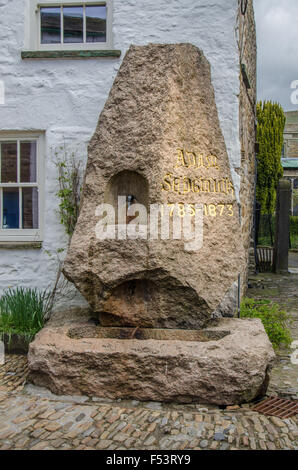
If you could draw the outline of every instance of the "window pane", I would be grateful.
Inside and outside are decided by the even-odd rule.
[[[86,6],[86,42],[106,42],[106,6]]]
[[[19,229],[19,188],[3,188],[3,229]]]
[[[20,147],[20,153],[21,157],[20,161],[21,169],[21,182],[37,182],[37,169],[36,146],[36,142],[21,142]]]
[[[64,43],[83,43],[83,7],[63,7],[64,34]]]
[[[22,188],[22,229],[38,229],[38,192],[37,188]]]
[[[46,8],[40,8],[41,28],[41,44],[52,44],[61,42],[61,32],[60,15],[61,11],[59,7],[50,7]]]
[[[9,143],[1,143],[1,181],[3,183],[8,183],[17,182],[17,142],[11,142]]]

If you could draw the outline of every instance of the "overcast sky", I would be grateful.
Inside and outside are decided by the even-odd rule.
[[[258,59],[258,99],[277,101],[282,105],[285,111],[292,110],[298,110],[298,104],[291,104],[291,95],[292,91],[290,86],[293,81],[298,79],[298,0],[254,0],[257,29]]]

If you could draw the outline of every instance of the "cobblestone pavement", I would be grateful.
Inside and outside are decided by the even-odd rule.
[[[0,391],[0,449],[62,450],[67,449],[87,450],[100,449],[118,450],[125,449],[171,450],[208,449],[220,450],[237,449],[269,450],[282,449],[298,449],[297,417],[285,420],[264,416],[252,411],[247,404],[234,410],[205,407],[198,405],[163,405],[159,403],[117,402],[112,402],[84,397],[57,397],[49,392],[29,385],[21,391]]]
[[[232,449],[255,450],[298,449],[298,416],[284,420],[274,417],[267,417],[252,411],[252,405],[222,409],[198,404],[186,405],[152,403],[141,403],[134,401],[112,401],[86,397],[56,396],[45,390],[26,384],[27,365],[25,356],[6,356],[6,364],[0,367],[0,449],[63,450],[67,449],[88,450],[100,449],[117,450],[125,449],[172,450],[225,450]],[[257,298],[271,298],[282,304],[292,313],[294,321],[292,328],[294,338],[298,340],[298,306],[297,297],[298,276],[284,276],[262,275],[252,281],[254,288],[249,290],[249,296]],[[297,397],[297,366],[291,364],[288,352],[282,351],[278,358],[271,378],[269,391],[271,395],[277,393],[289,397]]]
[[[290,314],[292,321],[290,328],[294,342],[298,340],[298,275],[287,275],[261,274],[250,280],[253,288],[248,290],[248,296],[257,299],[269,299],[281,305]],[[298,400],[298,365],[291,362],[290,357],[294,350],[289,351],[281,349],[277,354],[276,364],[271,373],[268,393],[272,396],[277,394],[286,398]]]
[[[10,392],[8,391],[21,392],[23,389],[24,385],[26,381],[27,371],[27,361],[26,356],[18,355],[6,355],[5,365],[0,365],[0,392]]]

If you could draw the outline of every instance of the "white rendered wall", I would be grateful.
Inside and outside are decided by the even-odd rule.
[[[95,130],[96,124],[124,55],[131,44],[144,45],[151,43],[170,43],[189,42],[200,48],[210,62],[220,120],[231,164],[232,174],[237,194],[239,190],[240,180],[235,170],[240,166],[239,120],[239,56],[234,32],[238,0],[114,0],[113,26],[114,48],[122,51],[121,59],[55,60],[21,60],[21,52],[24,48],[25,20],[25,0],[0,0],[0,79],[5,85],[5,104],[0,106],[0,130],[42,130],[46,132],[45,224],[43,245],[41,249],[8,249],[0,246],[0,292],[7,287],[19,285],[42,288],[46,288],[53,283],[56,273],[56,262],[47,254],[67,245],[67,238],[57,216],[58,202],[56,195],[58,189],[56,168],[53,161],[53,149],[70,142],[82,160],[86,161],[86,145]],[[80,296],[71,302],[80,302]]]

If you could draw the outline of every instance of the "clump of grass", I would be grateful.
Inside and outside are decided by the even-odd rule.
[[[289,325],[291,322],[291,317],[287,312],[281,309],[279,305],[268,300],[257,300],[249,298],[244,298],[241,304],[241,310],[240,314],[242,318],[260,318],[267,334],[274,348],[277,349],[284,345],[288,349],[292,342],[291,333],[289,329]]]
[[[6,334],[10,336],[16,334],[24,337],[29,342],[35,335],[39,331],[43,328],[48,311],[49,299],[49,295],[46,291],[42,292],[39,292],[35,289],[18,287],[14,289],[8,289],[0,298],[0,333],[2,336]]]

